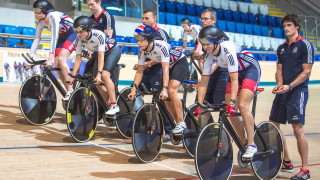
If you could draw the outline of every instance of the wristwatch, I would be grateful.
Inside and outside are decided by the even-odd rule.
[[[102,74],[102,71],[98,71],[98,73]]]
[[[168,89],[168,86],[162,86],[163,88]]]
[[[291,84],[289,84],[289,89],[290,91],[293,90],[293,86],[292,88]]]
[[[149,63],[148,61],[148,67],[150,68],[152,66],[150,61]]]

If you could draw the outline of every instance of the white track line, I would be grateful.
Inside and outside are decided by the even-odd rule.
[[[165,165],[159,164],[161,163],[151,162],[151,164],[152,164],[163,167],[167,169],[169,169],[173,171],[174,171],[187,175],[195,177],[199,177],[198,176],[190,173],[179,170]],[[86,143],[91,144],[95,146],[110,150],[111,151],[112,151],[125,155],[129,157],[137,157],[134,155],[132,155],[119,151],[103,146],[100,145],[95,143],[90,142],[86,142]],[[72,137],[68,134],[65,134],[49,128],[44,126],[39,126],[42,128],[59,134],[69,137],[69,136]]]

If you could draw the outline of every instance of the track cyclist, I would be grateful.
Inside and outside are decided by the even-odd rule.
[[[121,51],[115,39],[112,38],[103,32],[99,30],[92,29],[95,23],[92,19],[86,16],[79,16],[75,21],[73,26],[74,26],[75,31],[79,34],[75,42],[76,48],[76,62],[75,60],[73,75],[76,75],[81,65],[81,61],[82,47],[86,47],[89,51],[97,52],[98,56],[94,63],[93,69],[93,73],[95,77],[96,84],[100,84],[103,80],[106,89],[113,88],[113,92],[108,90],[108,94],[111,100],[111,105],[110,109],[105,113],[108,115],[113,115],[118,112],[119,112],[119,108],[116,104],[116,97],[114,91],[114,84],[110,77],[110,73],[115,67],[119,60],[121,55]],[[71,77],[70,84],[72,84],[75,79]],[[98,86],[98,90],[102,93],[101,87]]]
[[[199,38],[204,49],[207,53],[204,59],[204,68],[201,80],[199,84],[198,93],[198,100],[201,105],[203,102],[207,86],[211,73],[213,73],[211,69],[215,69],[218,67],[228,68],[229,74],[229,81],[227,86],[225,99],[228,105],[227,110],[231,116],[232,125],[238,130],[242,127],[235,124],[238,119],[233,119],[233,116],[238,108],[244,121],[247,137],[247,147],[245,152],[242,157],[248,159],[252,158],[257,151],[257,148],[254,142],[254,121],[253,116],[251,113],[250,105],[256,92],[259,83],[261,71],[258,61],[253,57],[251,53],[242,50],[242,47],[231,41],[226,41],[226,35],[219,28],[212,26],[207,26],[200,31]],[[197,114],[201,113],[201,109],[197,109]]]
[[[138,86],[142,80],[143,74],[143,69],[145,62],[146,58],[161,62],[163,71],[162,88],[159,99],[165,100],[170,97],[171,101],[165,101],[166,106],[170,113],[173,117],[177,123],[177,125],[172,131],[173,134],[181,134],[186,127],[183,117],[182,105],[177,93],[179,87],[187,74],[188,70],[188,63],[186,58],[181,51],[177,49],[169,44],[163,41],[159,33],[155,29],[150,26],[146,25],[139,25],[135,30],[134,36],[137,41],[140,48],[138,55],[138,63],[137,72],[134,79],[134,84]],[[131,100],[135,99],[136,91],[136,87],[134,86],[132,91],[128,96]]]
[[[36,19],[39,21],[36,28],[36,32],[34,40],[29,54],[33,58],[35,55],[41,38],[42,30],[45,29],[51,31],[51,35],[50,50],[49,57],[46,63],[47,68],[48,67],[52,66],[53,57],[55,66],[61,68],[61,71],[57,71],[59,77],[62,81],[67,91],[67,93],[63,99],[63,101],[67,101],[73,91],[73,87],[65,82],[69,80],[69,75],[70,70],[66,62],[67,59],[75,48],[74,41],[76,39],[77,35],[73,28],[73,21],[70,17],[65,14],[61,12],[55,11],[55,9],[51,3],[45,0],[37,0],[33,5],[33,10],[35,14]],[[25,68],[31,68],[28,64]]]

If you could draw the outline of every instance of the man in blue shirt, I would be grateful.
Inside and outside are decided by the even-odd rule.
[[[280,124],[286,124],[287,122],[292,125],[297,142],[298,150],[302,160],[302,166],[299,173],[296,175],[291,177],[292,180],[310,179],[310,172],[308,169],[308,143],[303,130],[303,126],[305,122],[305,109],[308,98],[308,84],[311,73],[312,66],[314,62],[314,52],[312,44],[303,38],[298,34],[300,30],[300,20],[296,14],[287,14],[281,21],[288,39],[281,45],[277,48],[277,65],[276,78],[277,84],[272,91],[272,93],[276,94],[271,111],[270,119],[280,130]],[[293,165],[290,160],[285,138],[282,133],[284,149],[284,159],[282,167],[282,171],[293,172]]]

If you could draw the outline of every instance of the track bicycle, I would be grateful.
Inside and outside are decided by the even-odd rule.
[[[220,105],[211,105],[207,103],[202,107],[206,113],[207,112],[219,111],[219,121],[216,123],[212,123],[203,128],[197,140],[195,156],[195,166],[200,179],[206,180],[215,179],[228,179],[231,173],[233,165],[233,156],[232,143],[230,137],[230,135],[239,149],[238,156],[238,162],[241,167],[246,167],[250,162],[255,175],[260,179],[274,179],[280,170],[283,158],[283,142],[278,128],[272,123],[268,121],[261,122],[258,126],[254,125],[255,130],[254,141],[258,150],[255,154],[252,159],[246,159],[242,158],[242,154],[244,154],[246,147],[241,141],[238,135],[232,125],[227,118],[229,113],[226,110],[227,104],[224,103]],[[255,116],[255,112],[257,97],[258,93],[264,90],[263,88],[258,88],[257,92],[254,97],[252,111],[253,116]],[[240,113],[236,113],[235,116],[240,116]]]
[[[152,95],[152,103],[147,103],[142,106],[137,112],[135,118],[133,122],[132,133],[132,143],[134,151],[139,160],[143,162],[150,162],[154,161],[157,157],[160,151],[163,142],[163,138],[164,134],[163,115],[167,120],[172,129],[176,126],[176,124],[166,107],[164,101],[159,99],[160,91],[154,90],[148,91],[143,82],[141,85],[144,91],[142,93],[137,86],[136,88],[138,92],[136,97],[147,95]],[[185,106],[185,102],[183,100],[184,119],[188,119],[187,128],[181,135],[177,135],[170,133],[170,140],[173,145],[178,145],[182,140],[187,151],[191,156],[191,152],[195,152],[195,143],[199,133],[204,126],[214,121],[210,113],[206,113],[202,114],[200,118],[196,119],[193,115],[193,111],[197,109],[197,107],[192,107],[187,109]],[[184,84],[191,84],[196,81],[188,82],[185,81]],[[185,89],[185,100],[186,98],[186,88]]]
[[[202,73],[199,67],[195,61],[192,55],[194,54],[192,53],[188,54],[185,54],[186,57],[190,57],[190,59],[188,59],[188,73],[186,77],[185,76],[185,80],[190,80],[195,81],[195,85],[198,81],[198,73],[200,74]],[[187,91],[189,93],[193,92],[196,90],[191,86],[187,86]],[[184,92],[184,88],[186,88],[185,86],[180,86],[179,88],[179,92]]]
[[[130,119],[134,117],[136,111],[133,111],[134,101],[129,100],[128,97],[131,91],[131,88],[125,88],[118,93],[117,82],[116,85],[117,103],[120,108],[120,112],[113,116],[105,116],[105,112],[108,110],[108,106],[94,83],[94,77],[92,74],[88,75],[79,75],[74,76],[71,74],[69,75],[77,80],[75,81],[85,82],[72,93],[68,102],[66,115],[67,121],[67,126],[69,131],[71,135],[76,141],[81,142],[85,142],[91,139],[94,134],[99,118],[99,114],[103,113],[104,117],[104,121],[110,122],[115,120],[115,124],[119,132],[122,136],[127,137],[131,130],[132,125],[127,124]],[[125,65],[123,64],[118,64],[116,68],[118,73]],[[99,104],[101,105],[101,109],[99,109]]]
[[[56,87],[63,97],[66,95],[66,91],[58,81],[53,74],[52,71],[61,71],[61,68],[48,67],[44,67],[46,60],[42,60],[36,61],[32,58],[31,58],[27,52],[27,58],[23,53],[22,55],[25,60],[31,65],[31,68],[38,65],[43,67],[43,71],[42,74],[33,75],[26,79],[23,83],[20,89],[19,96],[19,104],[21,112],[28,122],[35,125],[44,125],[50,122],[56,110],[57,102],[57,98],[54,86]],[[65,110],[66,106],[66,102],[63,100],[62,104]],[[72,69],[69,70],[72,71]]]

